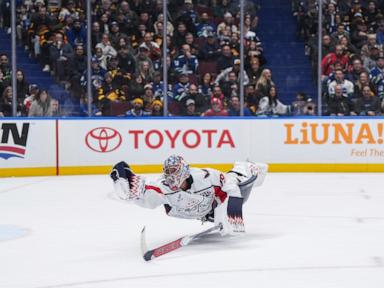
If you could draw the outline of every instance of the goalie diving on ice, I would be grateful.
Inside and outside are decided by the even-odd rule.
[[[143,207],[152,209],[163,205],[168,216],[189,219],[196,219],[205,222],[213,222],[218,229],[221,235],[233,235],[245,233],[242,208],[244,204],[248,199],[253,188],[263,184],[268,168],[267,163],[235,162],[231,170],[225,173],[209,168],[192,168],[180,155],[172,155],[164,161],[162,175],[157,179],[153,181],[134,173],[128,164],[124,162],[119,162],[114,166],[110,175],[114,183],[114,191],[121,200],[127,201]]]

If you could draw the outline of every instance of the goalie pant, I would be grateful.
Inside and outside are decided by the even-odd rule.
[[[114,191],[121,200],[128,201],[143,207],[152,209],[163,205],[167,214],[173,217],[189,219],[196,219],[215,222],[215,225],[222,224],[221,235],[232,234],[245,231],[242,210],[242,206],[247,201],[253,187],[262,185],[267,172],[268,167],[265,163],[236,162],[231,170],[227,173],[223,173],[217,170],[208,168],[203,169],[197,168],[190,168],[190,176],[187,180],[190,188],[186,190],[173,191],[168,187],[163,177],[151,181],[142,176],[134,174],[126,163],[120,162],[114,166],[111,176],[114,181]],[[123,170],[118,166],[125,165],[125,172],[119,172],[116,178],[116,172]]]

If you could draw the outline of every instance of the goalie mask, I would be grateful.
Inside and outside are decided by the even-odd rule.
[[[167,184],[168,184],[171,190],[175,191],[179,190],[182,184],[185,180],[189,178],[190,175],[189,166],[183,158],[183,157],[176,155],[171,155],[171,156],[167,158],[164,162],[163,169],[163,175]]]

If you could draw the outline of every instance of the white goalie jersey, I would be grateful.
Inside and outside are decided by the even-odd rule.
[[[203,169],[197,168],[190,168],[190,176],[187,180],[189,189],[175,191],[171,190],[162,176],[154,181],[148,180],[144,177],[138,175],[132,174],[128,179],[120,178],[114,181],[115,192],[121,200],[125,200],[146,208],[155,208],[159,206],[164,206],[167,214],[173,217],[191,219],[202,219],[214,211],[214,223],[222,223],[224,218],[228,218],[228,211],[232,210],[228,206],[228,198],[241,200],[241,206],[248,198],[250,192],[254,186],[258,186],[263,183],[267,170],[267,165],[262,163],[236,162],[231,170],[227,173],[223,173],[217,170],[208,168]],[[234,217],[228,221],[239,221],[240,218],[242,223],[236,223],[243,227],[242,218],[240,206],[240,212],[236,212],[237,208],[234,208]]]

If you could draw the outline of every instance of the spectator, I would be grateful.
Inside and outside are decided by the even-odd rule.
[[[131,53],[127,47],[122,47],[119,51],[117,56],[118,62],[118,66],[119,66],[122,73],[125,73],[131,75],[135,73],[136,69],[136,61],[134,55]]]
[[[139,62],[139,64],[137,74],[141,76],[145,84],[149,83],[153,81],[154,70],[153,69],[148,61],[141,61],[143,62]]]
[[[99,22],[95,21],[92,25],[92,35],[91,33],[92,44],[98,43],[102,41],[102,37],[103,33],[101,31]]]
[[[143,108],[144,103],[142,99],[140,98],[135,98],[132,102],[132,104],[133,108],[127,111],[126,114],[127,117],[143,117],[148,116],[151,114],[149,113],[144,111]]]
[[[328,91],[330,98],[334,97],[335,93],[335,88],[337,84],[341,85],[343,89],[343,96],[349,98],[347,99],[351,99],[352,96],[354,91],[354,86],[352,82],[348,80],[344,79],[344,74],[342,70],[338,68],[335,72],[335,80],[332,81],[328,86]]]
[[[209,106],[210,98],[203,95],[203,94],[199,93],[197,86],[195,84],[191,84],[189,87],[188,91],[185,96],[182,100],[183,111],[182,112],[183,115],[186,115],[188,111],[188,105],[186,105],[187,101],[192,99],[194,101],[193,104],[195,105],[194,110],[197,113],[201,113],[207,110]]]
[[[128,35],[132,35],[137,26],[138,21],[138,17],[136,13],[130,9],[130,6],[128,2],[124,0],[123,2],[122,0],[118,9],[116,17],[116,21],[117,21],[121,32]]]
[[[361,72],[359,76],[359,80],[355,83],[354,87],[353,100],[363,97],[362,88],[368,85],[375,94],[376,88],[374,84],[370,82],[369,75],[367,72]]]
[[[200,116],[200,113],[196,111],[195,101],[192,99],[188,99],[185,104],[186,107],[186,111],[184,115],[187,116],[191,117]]]
[[[372,82],[376,84],[379,83],[380,80],[384,79],[384,56],[382,55],[380,55],[377,59],[376,63],[376,67],[373,68],[370,72],[370,77]]]
[[[228,116],[228,112],[225,108],[224,110],[222,102],[218,97],[217,99],[216,97],[211,99],[211,108],[206,111],[201,115],[204,116]]]
[[[356,83],[359,79],[361,73],[366,72],[367,72],[364,68],[361,59],[357,58],[355,58],[352,63],[352,66],[350,70],[347,74],[345,78],[352,82],[352,83]]]
[[[215,85],[217,86],[214,86],[210,101],[214,98],[218,98],[219,99],[223,102],[225,99],[224,95],[220,87],[221,86]]]
[[[96,48],[101,48],[103,52],[103,54],[107,59],[113,57],[117,56],[117,53],[115,49],[113,48],[109,39],[109,35],[106,33],[105,32],[102,36],[102,41],[96,45]]]
[[[244,93],[245,104],[250,110],[253,114],[256,112],[260,99],[258,94],[256,90],[255,89],[255,85],[251,84],[249,84],[245,86]]]
[[[217,77],[215,81],[216,84],[220,84],[222,80],[223,81],[229,81],[229,76],[230,72],[234,72],[238,80],[238,84],[240,84],[240,61],[239,59],[235,59],[232,67],[229,67],[222,71]],[[245,71],[244,70],[243,76],[244,82],[243,81],[242,85],[247,85],[249,82],[248,76],[247,75]]]
[[[219,73],[220,73],[224,70],[232,66],[234,62],[234,57],[233,57],[231,49],[229,45],[223,45],[221,51],[221,55],[218,57],[217,62],[217,67],[216,71]]]
[[[329,99],[328,106],[328,111],[330,116],[348,116],[350,115],[351,107],[350,101],[343,95],[343,87],[339,84],[338,83],[335,87],[335,93],[334,97]]]
[[[308,103],[311,104],[311,99],[308,99],[307,95],[303,92],[299,92],[296,96],[295,101],[292,102],[291,108],[292,112],[291,110],[292,115],[296,116],[307,115],[308,107]]]
[[[161,32],[160,32],[164,24],[163,25],[164,19],[164,17],[162,13],[159,13],[157,17],[157,21],[154,24],[154,26],[155,34],[163,33]],[[170,21],[168,21],[167,24],[167,35],[171,36],[172,37],[174,33],[174,27]],[[158,29],[157,23],[161,23],[161,29]]]
[[[348,37],[342,36],[338,43],[342,46],[344,51],[345,51],[345,55],[346,55],[349,57],[351,57],[355,55],[359,55],[360,54],[360,50],[357,48],[351,43],[350,42]]]
[[[68,64],[71,60],[74,54],[72,47],[69,43],[65,43],[63,37],[62,33],[56,33],[54,42],[50,45],[49,49],[50,55],[50,63],[52,63],[54,73],[58,81],[67,81],[68,79],[69,72],[68,68]]]
[[[41,90],[37,96],[33,102],[32,100],[31,106],[29,110],[28,116],[31,117],[51,117],[53,114],[51,103],[51,98],[46,90]]]
[[[351,115],[368,116],[378,116],[382,113],[380,113],[381,107],[379,98],[372,92],[369,86],[364,86],[362,92],[363,90],[363,97],[358,99],[357,100],[355,106],[354,111],[351,112]]]
[[[224,21],[219,24],[217,28],[217,33],[218,35],[222,35],[227,27],[228,27],[230,32],[238,32],[238,28],[237,27],[234,23],[234,19],[231,13],[230,12],[226,12],[224,15]]]
[[[377,15],[381,14],[377,7],[376,1],[370,0],[372,1],[368,1],[368,5],[367,5],[366,9],[363,10],[363,17],[365,20],[368,26],[368,30],[375,31],[377,30]]]
[[[82,92],[82,88],[80,84],[80,80],[86,69],[87,68],[86,57],[84,53],[84,47],[80,45],[75,48],[75,54],[70,64],[70,73],[71,85],[73,93],[75,97],[78,101],[81,97]]]
[[[50,116],[55,117],[60,117],[61,115],[59,103],[59,101],[55,99],[51,99],[51,107],[52,115]]]
[[[337,26],[337,30],[333,33],[332,32],[331,37],[333,41],[333,42],[338,43],[341,38],[343,37],[347,37],[349,40],[349,34],[347,30],[346,32],[345,25],[341,23]]]
[[[19,70],[18,69],[16,73],[17,85],[17,98],[19,104],[20,102],[22,106],[25,99],[28,95],[29,89],[29,85],[25,78],[23,71]]]
[[[332,72],[333,66],[336,62],[339,62],[342,66],[344,71],[346,70],[349,59],[348,58],[344,53],[344,49],[342,45],[337,45],[336,48],[335,53],[330,53],[325,56],[322,60],[321,64],[322,68],[322,75],[325,76],[329,75]]]
[[[86,45],[86,38],[87,40],[86,31],[80,19],[75,19],[73,23],[73,25],[67,33],[67,37],[68,41],[72,46],[73,47],[75,47],[79,45]]]
[[[154,100],[151,105],[151,116],[163,116],[163,105],[161,101],[159,100]]]
[[[240,116],[240,100],[238,96],[235,95],[230,98],[230,103],[228,111],[228,116]],[[244,116],[252,116],[252,114],[248,108],[244,106],[243,111]]]
[[[196,56],[191,53],[191,49],[189,45],[188,44],[184,44],[183,46],[182,44],[182,54],[177,57],[173,62],[173,66],[176,72],[182,73],[194,74],[197,72],[198,64],[198,60]]]
[[[233,71],[232,71],[228,73],[228,79],[227,81],[223,79],[224,80],[220,81],[220,87],[221,87],[225,97],[226,101],[230,99],[231,96],[235,94],[236,95],[239,90],[238,81],[236,73]]]
[[[188,91],[190,86],[189,79],[189,74],[185,73],[181,73],[179,76],[179,82],[174,85],[173,92],[173,99],[179,102],[185,97]]]
[[[214,85],[214,81],[213,76],[209,73],[205,73],[202,77],[200,83],[201,83],[198,88],[199,88],[199,93],[206,97],[210,97],[210,96],[212,93],[212,89]]]
[[[379,47],[373,46],[369,48],[367,55],[364,55],[363,58],[363,64],[366,71],[370,71],[374,68],[376,67],[376,63],[380,53]]]
[[[150,115],[152,111],[152,104],[155,99],[154,98],[153,92],[152,89],[152,85],[150,84],[146,84],[144,87],[144,94],[142,97],[144,104],[143,102],[144,111],[149,113]]]
[[[378,25],[378,28],[376,34],[377,43],[380,45],[383,45],[384,43],[384,20],[381,20]]]
[[[200,48],[198,44],[196,43],[194,35],[192,33],[188,32],[185,36],[184,43],[189,45],[191,49],[191,53],[194,55],[198,55],[199,53]]]
[[[4,89],[1,99],[0,97],[0,117],[9,117],[13,116],[12,113],[13,110],[12,109],[13,95],[12,88],[13,87],[9,86]]]
[[[146,32],[144,36],[144,40],[140,47],[142,47],[144,46],[148,48],[149,52],[148,57],[150,57],[152,61],[155,61],[159,59],[161,55],[161,53],[160,46],[155,42],[153,40],[152,34],[148,32]]]
[[[277,116],[288,115],[290,110],[289,106],[285,105],[279,101],[276,88],[275,86],[271,86],[270,89],[267,94],[270,96],[265,96],[260,100],[257,111],[256,110],[256,115],[261,116]]]
[[[272,74],[270,70],[268,69],[264,69],[262,72],[260,77],[256,84],[256,88],[261,98],[264,97],[269,97],[270,95],[268,94],[271,89],[271,87],[275,86],[274,82],[272,80]]]
[[[184,41],[186,34],[190,31],[188,31],[186,26],[185,23],[181,22],[179,22],[177,26],[177,28],[173,36],[173,41],[176,47],[181,47],[184,42]]]
[[[129,81],[128,85],[129,97],[130,99],[135,98],[140,98],[144,93],[144,82],[142,77],[140,76],[142,75],[134,75],[134,77]]]
[[[219,44],[217,42],[215,38],[213,33],[209,33],[200,52],[200,57],[201,59],[209,61],[216,60],[221,53],[221,48]]]
[[[200,37],[208,37],[209,34],[213,35],[216,30],[216,25],[211,21],[209,16],[208,13],[204,12],[203,12],[200,17],[200,20],[196,28],[197,36]]]
[[[248,77],[250,80],[250,84],[255,85],[260,77],[263,69],[260,66],[260,61],[258,57],[253,57],[250,63],[250,67],[247,69],[247,73]]]
[[[355,48],[361,49],[364,44],[365,44],[367,40],[368,30],[367,25],[365,24],[363,20],[360,20],[356,21],[356,28],[353,32],[351,38],[351,43],[357,47]]]

